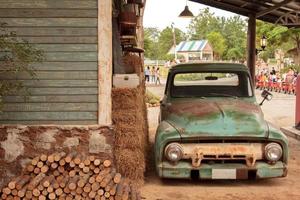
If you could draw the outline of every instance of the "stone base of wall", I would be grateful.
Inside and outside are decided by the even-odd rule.
[[[42,154],[49,154],[62,151],[69,152],[75,151],[79,154],[88,155],[93,154],[104,159],[113,159],[114,136],[112,132],[108,127],[90,126],[0,126],[0,189],[9,180],[13,177],[20,175],[22,170],[31,159]]]

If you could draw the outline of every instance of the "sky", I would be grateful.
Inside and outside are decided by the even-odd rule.
[[[187,27],[190,21],[190,19],[179,18],[178,16],[183,10],[186,4],[186,0],[146,0],[146,6],[144,16],[144,27],[157,27],[161,30],[170,25],[174,22],[176,28],[178,28],[187,33]],[[200,9],[206,8],[207,6],[201,4],[188,1],[188,5],[193,14],[196,15],[198,14]],[[216,16],[221,16],[228,17],[236,15],[233,13],[210,7],[210,10],[215,13]]]

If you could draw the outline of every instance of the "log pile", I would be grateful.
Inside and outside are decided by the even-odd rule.
[[[135,187],[129,184],[128,179],[123,178],[120,173],[117,173],[110,160],[106,160],[102,161],[94,156],[85,156],[72,153],[68,154],[61,152],[48,155],[42,155],[32,159],[31,161],[23,171],[22,175],[12,180],[0,191],[1,199],[31,199],[35,200],[57,199],[61,200],[82,199],[111,200],[137,200],[141,198]]]

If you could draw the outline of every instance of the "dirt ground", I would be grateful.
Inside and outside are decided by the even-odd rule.
[[[277,200],[281,199],[296,200],[300,200],[300,142],[292,138],[289,138],[290,144],[290,157],[288,169],[288,176],[285,178],[261,180],[231,181],[206,181],[176,180],[163,180],[157,177],[154,170],[154,161],[150,159],[148,166],[149,168],[147,172],[145,186],[141,189],[143,199],[154,200],[201,200],[199,199],[212,200],[222,199],[231,200],[252,200],[256,199],[271,200]],[[272,101],[265,103],[262,108],[265,114],[266,119],[277,126],[291,126],[294,124],[295,100],[295,96],[282,94],[273,93],[274,97]],[[149,108],[148,112],[150,133],[150,143],[153,144],[158,118],[159,108]],[[163,96],[164,86],[158,87],[147,87],[150,91],[160,96]],[[260,91],[255,92],[259,101],[260,99],[259,95]]]

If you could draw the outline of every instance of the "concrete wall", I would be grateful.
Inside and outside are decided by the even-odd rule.
[[[22,170],[32,158],[42,154],[49,154],[63,151],[67,153],[71,151],[80,153],[84,155],[90,154],[94,154],[100,157],[113,159],[113,155],[114,135],[108,127],[90,126],[15,126],[0,126],[0,188],[9,180],[13,177],[20,175]]]

